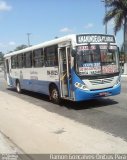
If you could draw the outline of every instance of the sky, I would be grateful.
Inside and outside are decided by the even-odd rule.
[[[18,46],[23,44],[28,45],[28,37],[27,33],[30,33],[29,37],[30,39],[30,44],[33,45],[41,43],[45,41],[51,40],[57,37],[61,37],[70,34],[77,33],[75,34],[86,33],[105,33],[105,27],[103,24],[103,19],[105,12],[104,2],[101,0],[0,0],[0,52],[6,53],[13,50]],[[119,46],[121,46],[123,41],[123,33],[121,30],[116,36],[116,40]],[[108,23],[108,34],[113,34],[113,21]]]

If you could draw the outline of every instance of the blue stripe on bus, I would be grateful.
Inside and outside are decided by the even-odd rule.
[[[59,82],[57,81],[53,82],[49,81],[36,80],[32,80],[24,79],[22,80],[20,80],[21,89],[23,89],[36,92],[42,93],[48,95],[49,95],[49,84],[51,83],[55,83],[59,90]],[[14,88],[15,87],[16,87],[15,81],[17,81],[13,78],[12,80]]]

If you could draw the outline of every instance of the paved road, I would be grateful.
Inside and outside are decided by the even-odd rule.
[[[48,111],[54,113],[56,113],[60,115],[68,118],[78,122],[89,126],[93,128],[98,129],[111,134],[116,137],[120,137],[125,140],[127,141],[127,80],[126,78],[122,78],[122,89],[121,94],[113,97],[103,98],[98,99],[96,100],[92,100],[80,103],[74,103],[66,101],[63,101],[62,105],[61,106],[50,103],[48,97],[44,95],[26,91],[23,92],[23,94],[18,94],[14,89],[6,88],[7,87],[5,82],[2,77],[2,75],[0,75],[0,90],[1,90],[9,94],[19,98],[36,105],[38,107],[42,107]]]

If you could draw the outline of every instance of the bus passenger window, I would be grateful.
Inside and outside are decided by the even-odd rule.
[[[14,69],[17,67],[17,56],[12,56],[11,59],[11,68]]]
[[[32,66],[32,52],[28,52],[24,54],[24,67],[27,68],[31,68]]]
[[[33,66],[36,67],[42,67],[44,64],[44,58],[43,49],[36,49],[38,50],[34,50],[33,53]]]
[[[55,46],[51,46],[44,49],[45,59],[45,66],[48,67],[58,66],[58,58],[57,45],[53,45]]]
[[[19,54],[17,57],[17,68],[23,68],[23,54]]]

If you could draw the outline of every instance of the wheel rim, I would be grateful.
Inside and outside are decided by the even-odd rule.
[[[58,101],[59,95],[58,96],[58,92],[55,88],[52,92],[52,98],[54,101]]]
[[[60,102],[59,92],[57,88],[52,88],[50,91],[51,95],[50,93],[50,99],[53,103],[57,104],[61,103]]]

